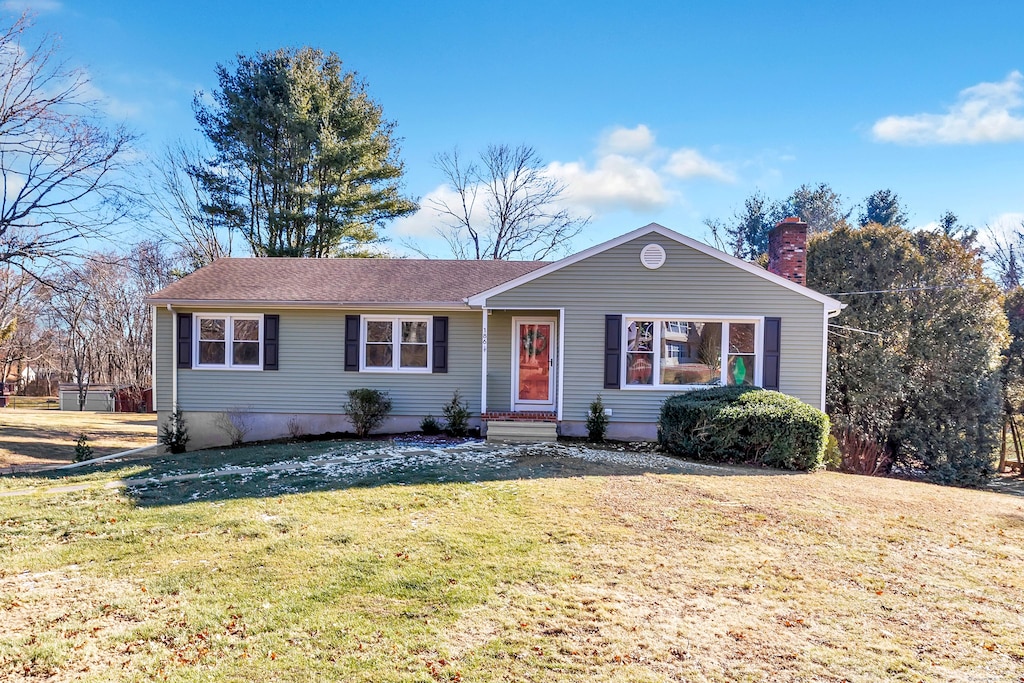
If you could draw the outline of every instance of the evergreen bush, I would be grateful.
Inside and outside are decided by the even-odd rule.
[[[586,421],[589,440],[593,442],[602,442],[605,438],[606,432],[609,421],[608,417],[605,413],[602,397],[599,393],[590,405]]]
[[[421,432],[426,435],[436,435],[441,433],[442,429],[442,425],[440,421],[433,416],[428,414],[421,420],[420,427]]]
[[[160,430],[159,441],[164,446],[173,454],[185,453],[189,437],[187,425],[179,406],[170,415],[167,421],[162,426]]]
[[[753,388],[719,387],[672,396],[664,401],[659,420],[659,442],[662,448],[675,455],[717,462],[757,463],[776,468],[795,470],[810,470],[821,466],[830,429],[829,416],[795,398],[778,392]]]
[[[459,391],[456,390],[450,402],[444,406],[443,411],[446,421],[446,431],[450,436],[457,437],[463,437],[468,433],[470,412],[466,403],[462,401]]]
[[[92,459],[93,455],[93,451],[92,447],[88,445],[89,438],[86,433],[81,433],[78,438],[75,448],[75,453],[74,462],[81,462]]]

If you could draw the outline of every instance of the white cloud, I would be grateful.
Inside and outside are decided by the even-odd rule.
[[[722,182],[735,182],[735,177],[724,165],[708,159],[692,148],[667,149],[657,145],[654,133],[645,125],[641,124],[633,128],[617,127],[601,136],[593,160],[553,161],[546,166],[543,173],[566,186],[558,204],[578,215],[597,215],[620,210],[647,212],[664,207],[682,197],[680,189],[681,182],[701,177]],[[417,213],[394,221],[391,226],[395,235],[413,239],[437,237],[437,230],[447,223],[436,208],[440,201],[456,207],[460,201],[458,194],[446,185],[440,185],[426,194],[420,201],[421,208]],[[487,222],[482,191],[475,205],[471,219],[479,223]]]
[[[392,228],[395,234],[405,237],[413,238],[438,237],[438,228],[444,228],[447,223],[438,208],[439,204],[444,203],[454,208],[462,204],[459,194],[447,185],[440,185],[419,200],[420,208],[416,213],[396,219],[392,224]],[[483,224],[486,220],[486,214],[484,204],[483,194],[479,193],[471,213],[471,219],[476,224]]]
[[[602,211],[626,208],[636,211],[643,211],[665,206],[672,198],[672,194],[665,187],[659,174],[643,161],[618,154],[608,154],[599,158],[593,168],[588,168],[584,162],[552,162],[547,169],[548,174],[566,185],[565,203],[584,213],[598,213]]]
[[[984,82],[961,91],[955,104],[944,114],[924,113],[906,116],[888,116],[877,121],[871,129],[877,141],[905,144],[967,144],[1020,141],[1024,139],[1024,119],[1021,110],[1024,105],[1024,76],[1018,71],[1012,71],[1004,81],[993,83]]]
[[[33,13],[40,14],[60,11],[63,7],[63,4],[57,0],[5,0],[2,4],[3,9],[10,12],[18,14],[28,11]]]
[[[989,246],[996,241],[1005,242],[1015,241],[1014,236],[1024,229],[1024,212],[1006,212],[995,216],[987,222],[984,229],[980,231],[981,242],[985,246]]]
[[[599,153],[606,154],[641,155],[654,148],[655,136],[645,124],[640,124],[633,128],[618,126],[605,133],[602,137],[599,144]]]
[[[79,93],[83,99],[94,102],[103,112],[116,119],[127,119],[139,116],[142,112],[142,106],[111,96],[101,89],[91,80],[87,78],[80,88]]]
[[[672,153],[664,169],[667,173],[682,179],[705,178],[730,183],[735,181],[735,176],[722,165],[706,158],[695,149],[687,148],[681,148]]]

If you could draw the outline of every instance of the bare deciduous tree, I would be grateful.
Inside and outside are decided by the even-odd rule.
[[[49,334],[45,326],[39,324],[40,301],[36,295],[39,286],[37,281],[19,270],[0,267],[0,382],[7,378],[16,377],[16,390],[20,390],[37,375],[37,364],[49,350]]]
[[[110,131],[101,125],[97,104],[88,98],[85,72],[70,68],[58,57],[55,40],[46,36],[37,44],[25,46],[28,17],[24,14],[10,26],[0,29],[0,180],[3,184],[0,200],[0,261],[31,272],[72,255],[77,238],[99,234],[127,215],[129,193],[118,177],[133,137],[123,126]]]
[[[129,397],[137,401],[141,398],[141,391],[151,383],[151,312],[144,297],[169,282],[170,265],[154,243],[142,243],[134,247],[127,255],[107,254],[92,254],[76,267],[65,267],[60,278],[45,294],[48,323],[57,339],[58,361],[62,376],[74,382],[78,386],[80,410],[84,408],[86,396],[90,386],[99,382],[112,383],[129,391]]]
[[[570,242],[589,221],[589,217],[579,217],[559,205],[567,186],[546,173],[541,159],[533,148],[525,145],[513,147],[504,144],[488,146],[477,161],[465,163],[456,150],[438,155],[434,161],[458,197],[458,202],[433,201],[433,205],[447,225],[438,231],[457,259],[543,259],[567,249]]]
[[[1004,291],[1008,292],[1024,285],[1024,222],[1018,228],[1012,231],[1001,231],[991,226],[987,226],[984,230],[988,243],[984,248],[985,257],[994,271],[997,280]]]
[[[48,291],[47,306],[50,327],[57,332],[60,355],[60,364],[68,373],[78,388],[79,410],[84,410],[89,388],[95,380],[100,364],[99,348],[101,339],[101,331],[95,309],[95,299],[91,295],[89,282],[83,269],[67,267],[62,274],[55,286]]]
[[[176,257],[188,273],[223,257],[230,256],[232,252],[232,231],[208,209],[214,200],[198,178],[198,169],[202,163],[200,153],[181,144],[177,144],[166,149],[163,156],[154,165],[153,187],[146,202],[159,220],[159,234],[170,239],[177,249]]]

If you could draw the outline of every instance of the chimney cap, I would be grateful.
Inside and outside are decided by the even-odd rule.
[[[797,216],[790,216],[781,220],[777,225],[777,227],[786,224],[803,224],[804,222]]]

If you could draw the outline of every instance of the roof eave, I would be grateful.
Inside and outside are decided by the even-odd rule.
[[[364,302],[342,301],[264,301],[217,299],[177,299],[148,297],[145,304],[156,306],[178,306],[194,308],[268,308],[331,309],[422,310],[465,310],[469,307],[465,301],[435,302]]]

